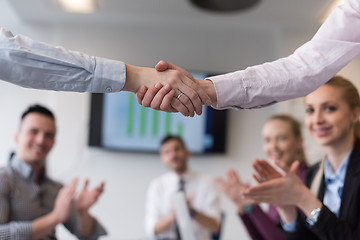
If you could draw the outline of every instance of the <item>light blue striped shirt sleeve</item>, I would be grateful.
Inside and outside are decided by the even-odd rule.
[[[121,91],[126,81],[126,70],[125,63],[118,61],[97,57],[89,56],[83,53],[67,50],[61,47],[56,47],[43,43],[34,41],[27,37],[19,35],[14,36],[10,31],[0,27],[0,79],[23,87],[52,90],[61,91],[88,92],[94,92],[105,93]]]

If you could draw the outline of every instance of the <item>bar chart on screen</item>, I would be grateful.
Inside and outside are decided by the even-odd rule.
[[[203,115],[192,118],[182,116],[180,113],[166,113],[141,106],[137,102],[134,94],[130,93],[106,94],[104,98],[103,121],[103,127],[102,142],[105,147],[111,148],[131,150],[156,151],[159,147],[161,139],[165,136],[170,134],[182,137],[192,152],[202,152],[204,148],[204,144],[206,121],[206,110]]]

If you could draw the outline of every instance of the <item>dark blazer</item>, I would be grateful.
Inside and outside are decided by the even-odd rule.
[[[298,217],[297,224],[297,230],[293,233],[286,232],[286,239],[303,240],[303,239],[310,240],[360,240],[360,139],[356,139],[353,150],[350,156],[345,178],[339,214],[339,218],[324,205],[321,211],[317,223],[310,227],[303,218]],[[307,186],[310,186],[319,167],[320,163],[310,167],[307,173],[306,182]],[[324,177],[323,176],[318,195],[318,199],[323,200],[325,190]]]

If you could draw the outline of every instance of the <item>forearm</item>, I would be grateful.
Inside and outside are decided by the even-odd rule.
[[[175,217],[173,213],[170,214],[160,219],[159,219],[155,225],[154,231],[155,235],[159,234],[165,231],[171,227],[171,226],[175,221]]]
[[[60,222],[55,215],[52,212],[44,216],[34,220],[32,223],[32,239],[39,239],[48,234],[51,233]]]
[[[306,216],[307,217],[309,217],[312,210],[316,209],[317,208],[321,208],[323,204],[322,203],[317,197],[313,195],[311,191],[305,186],[302,186],[301,194],[299,194],[299,196],[297,199],[296,204],[303,212]]]
[[[360,28],[360,15],[358,10],[350,8],[350,1],[345,1],[344,6],[336,9],[334,13],[326,20],[312,40],[308,42],[299,48],[290,56],[272,62],[250,67],[245,70],[210,78],[214,83],[218,97],[218,108],[238,107],[239,108],[254,108],[289,99],[304,96],[313,91],[327,81],[360,53],[360,32],[351,30]],[[359,3],[355,1],[351,1],[354,5]]]
[[[89,92],[116,92],[121,90],[125,82],[125,63],[103,58],[89,56],[83,53],[68,50],[61,47],[55,47],[48,44],[35,41],[27,37],[19,35],[14,35],[9,31],[0,27],[0,60],[1,64],[0,69],[0,79],[6,81],[25,87],[43,89],[62,91]]]
[[[94,227],[95,219],[86,211],[82,212],[77,214],[78,226],[79,231],[83,237],[87,238],[88,237],[92,234]]]
[[[219,228],[219,224],[216,219],[215,219],[204,214],[200,212],[196,212],[196,216],[195,214],[194,219],[196,221],[204,227],[210,230],[210,231],[215,233],[218,232]]]

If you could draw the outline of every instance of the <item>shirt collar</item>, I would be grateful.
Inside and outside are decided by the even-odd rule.
[[[324,174],[325,180],[326,182],[335,180],[337,179],[342,181],[343,182],[345,181],[345,177],[347,168],[349,161],[349,159],[353,149],[351,149],[344,159],[339,167],[335,173],[334,172],[330,163],[328,159],[328,157],[326,157],[324,167]]]
[[[169,173],[174,177],[172,178],[176,179],[178,181],[180,178],[184,180],[185,182],[190,179],[191,179],[193,175],[193,171],[189,169],[186,172],[180,175],[179,175],[174,172]]]
[[[25,179],[29,180],[33,180],[34,176],[34,172],[31,166],[21,159],[15,154],[11,159],[10,161],[10,165],[13,170],[14,170],[19,174]],[[45,171],[44,169],[43,176],[43,180],[45,180]]]

